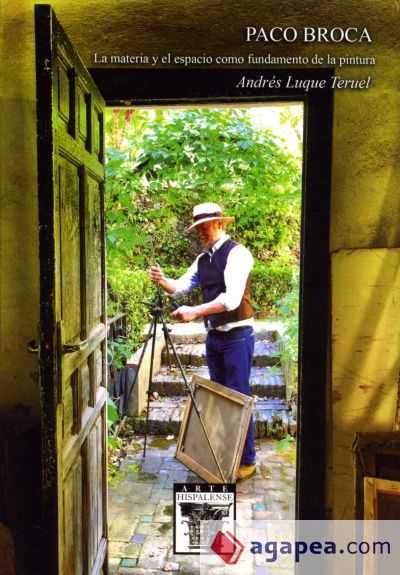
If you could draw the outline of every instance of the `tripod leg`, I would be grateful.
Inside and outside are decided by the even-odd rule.
[[[150,401],[151,388],[152,384],[153,370],[154,358],[155,348],[157,329],[158,320],[160,311],[156,310],[154,314],[153,327],[153,338],[151,352],[150,368],[148,384],[147,395],[147,405],[146,416],[145,431],[143,451],[143,457],[145,457],[147,444],[148,428],[149,415]]]
[[[167,337],[176,361],[179,367],[180,371],[185,383],[186,388],[191,398],[195,410],[209,446],[217,466],[223,482],[226,483],[224,475],[218,460],[215,452],[211,444],[209,436],[203,421],[195,399],[195,397],[192,389],[188,382],[181,362],[179,356],[178,356],[171,338],[168,331]],[[161,313],[161,322],[165,328],[165,321]]]
[[[164,322],[163,323],[163,328],[164,336],[166,351],[167,359],[167,363],[170,370],[172,366],[170,353],[168,345],[168,336],[169,332],[168,328]]]
[[[169,345],[170,346],[174,357],[178,366],[183,379],[187,390],[190,394],[195,403],[191,387],[188,382],[183,366],[179,357],[177,353],[169,332],[168,329],[165,329],[164,334],[165,335],[167,350]],[[161,314],[160,318],[163,325],[166,328],[165,320]]]

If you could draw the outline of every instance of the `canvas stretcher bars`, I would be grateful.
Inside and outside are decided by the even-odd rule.
[[[198,406],[203,421],[223,474],[222,477],[193,406],[193,401],[189,396],[177,444],[176,458],[193,471],[202,479],[210,483],[235,483],[238,469],[250,421],[254,401],[251,397],[199,376],[194,376],[192,383],[195,400]]]

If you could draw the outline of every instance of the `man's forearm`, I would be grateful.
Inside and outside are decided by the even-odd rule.
[[[175,293],[176,289],[175,285],[166,278],[164,278],[158,282],[161,288],[169,294],[171,295]]]
[[[178,309],[171,313],[171,317],[184,322],[192,321],[197,318],[211,314],[220,312],[225,311],[225,307],[219,302],[215,300],[211,301],[213,302],[206,303],[196,306],[182,306],[178,308]]]
[[[226,311],[225,307],[218,301],[214,300],[213,301],[196,306],[193,306],[193,309],[196,314],[196,317],[202,317],[208,315],[222,312]]]

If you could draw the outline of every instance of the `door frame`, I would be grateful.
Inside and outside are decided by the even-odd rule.
[[[304,103],[304,137],[303,160],[300,275],[299,350],[298,446],[296,480],[296,519],[324,519],[327,515],[326,481],[327,477],[327,426],[329,421],[327,400],[329,386],[330,346],[330,216],[332,135],[333,115],[333,89],[329,86],[335,68],[309,69],[169,69],[118,68],[88,68],[108,107],[167,107],[187,105],[226,105],[243,106],[274,103]],[[274,76],[281,80],[281,86],[274,89],[237,88],[241,78],[256,80],[260,78],[268,80]],[[292,88],[294,84],[305,87],[304,80],[325,81],[325,87],[308,90],[304,87]]]

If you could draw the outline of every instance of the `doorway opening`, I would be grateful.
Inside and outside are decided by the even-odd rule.
[[[174,482],[199,481],[198,477],[173,458],[186,398],[184,388],[177,372],[167,367],[161,341],[152,386],[148,430],[151,435],[146,460],[141,459],[145,421],[147,379],[131,388],[138,356],[130,357],[140,345],[147,313],[144,301],[152,299],[155,290],[147,277],[154,256],[167,277],[178,278],[199,254],[199,246],[192,236],[184,233],[191,222],[193,204],[210,201],[222,204],[225,213],[236,218],[227,231],[233,239],[249,247],[255,260],[252,276],[252,298],[255,311],[255,334],[257,340],[250,381],[252,394],[255,399],[254,417],[257,457],[257,474],[237,487],[238,514],[251,512],[253,519],[295,518],[298,328],[303,147],[303,104],[287,105],[231,107],[108,109],[106,127],[107,184],[106,199],[109,307],[109,394],[115,405],[111,453],[109,513],[110,567],[135,565],[161,568],[178,560],[172,553],[172,486]],[[209,377],[204,354],[205,325],[198,321],[191,324],[173,323],[172,334],[187,374]],[[145,537],[154,532],[161,540],[159,557],[150,560]],[[200,293],[185,295],[184,305],[195,305],[201,302]],[[125,537],[126,547],[121,546],[121,537]],[[121,508],[121,496],[127,504]],[[127,333],[120,333],[128,325]]]

